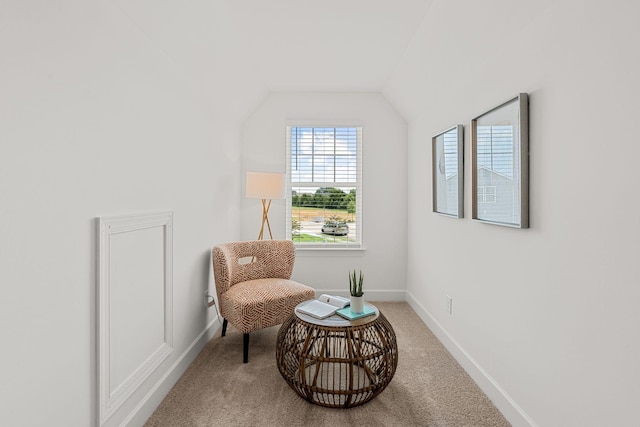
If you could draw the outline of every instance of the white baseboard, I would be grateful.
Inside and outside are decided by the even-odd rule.
[[[517,404],[506,392],[459,344],[442,326],[416,299],[408,290],[406,293],[406,301],[463,368],[480,388],[484,392],[503,415],[514,427],[537,427],[537,425]]]
[[[168,370],[156,384],[145,396],[140,402],[123,421],[120,425],[122,427],[135,427],[142,426],[153,413],[171,389],[202,350],[207,343],[222,326],[216,316],[206,327]]]

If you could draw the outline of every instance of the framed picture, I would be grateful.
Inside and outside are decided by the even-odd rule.
[[[520,93],[519,95],[473,119],[471,123],[472,149],[472,183],[473,197],[472,218],[484,222],[518,228],[529,228],[528,177],[529,156],[528,123],[528,94]]]
[[[442,132],[432,138],[432,182],[433,212],[457,218],[463,218],[463,190],[464,186],[463,171],[463,125],[457,125]]]

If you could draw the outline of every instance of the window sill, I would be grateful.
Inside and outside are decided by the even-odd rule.
[[[296,253],[302,256],[306,256],[325,255],[329,256],[336,253],[357,255],[362,253],[366,251],[366,247],[334,247],[336,248],[328,247],[300,247],[296,246]]]

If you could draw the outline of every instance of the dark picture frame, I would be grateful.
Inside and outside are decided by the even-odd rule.
[[[472,163],[472,219],[488,223],[517,228],[529,228],[529,128],[528,93],[520,94],[478,116],[471,121]]]
[[[463,218],[464,214],[463,202],[464,196],[464,125],[456,125],[432,137],[432,198],[433,212],[456,218]]]

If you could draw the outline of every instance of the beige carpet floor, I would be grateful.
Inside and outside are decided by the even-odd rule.
[[[429,330],[407,303],[393,302],[375,303],[392,324],[397,335],[399,358],[396,374],[386,389],[370,402],[358,407],[347,409],[326,408],[311,404],[299,397],[281,377],[275,362],[275,343],[279,326],[252,333],[250,339],[249,364],[242,364],[242,334],[230,326],[225,337],[216,336],[210,341],[146,423],[145,427],[186,426],[386,426],[489,427],[510,425],[495,407]]]

